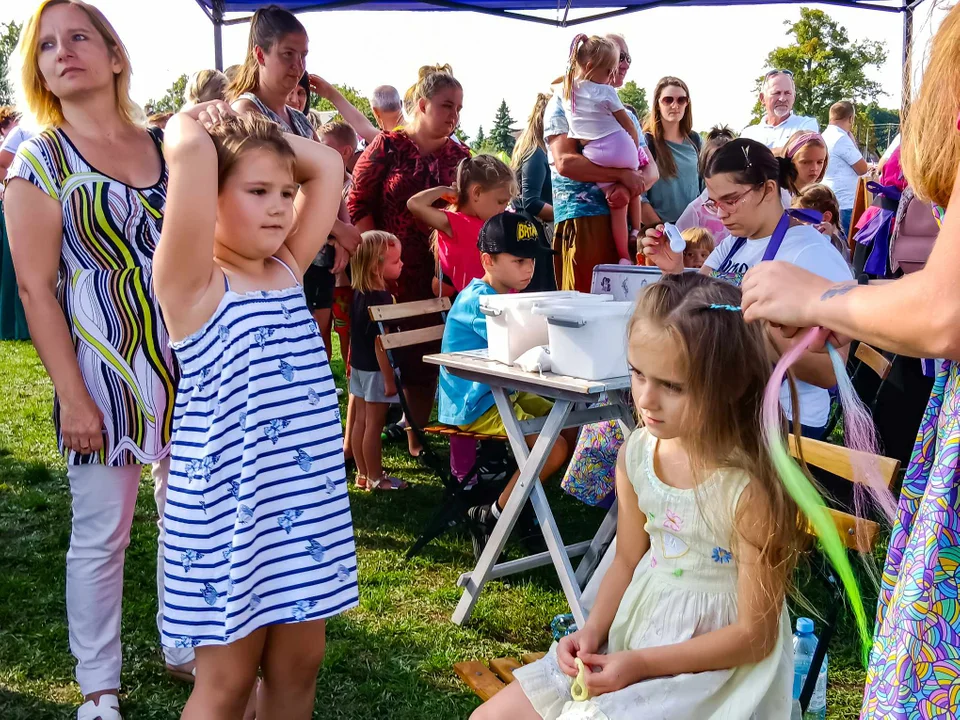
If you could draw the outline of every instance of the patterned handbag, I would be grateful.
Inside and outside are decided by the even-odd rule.
[[[607,420],[583,426],[573,456],[562,481],[561,486],[564,491],[588,505],[593,506],[601,505],[615,492],[615,470],[619,451],[625,440],[623,431],[619,421]],[[609,401],[605,398],[595,406],[609,405]]]

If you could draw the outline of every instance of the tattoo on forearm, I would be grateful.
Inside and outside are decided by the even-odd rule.
[[[821,297],[821,301],[825,301],[831,298],[845,294],[857,287],[857,283],[845,283],[836,285],[828,289]]]

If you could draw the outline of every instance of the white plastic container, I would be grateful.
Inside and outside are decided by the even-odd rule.
[[[534,310],[547,318],[549,345],[554,373],[587,380],[599,380],[626,376],[628,372],[626,345],[627,326],[635,305],[631,302],[608,302],[603,304],[555,305]]]
[[[484,296],[480,298],[480,310],[486,317],[488,344],[488,358],[511,366],[525,351],[548,343],[547,322],[545,316],[533,314],[534,307],[548,307],[558,303],[573,303],[596,304],[611,301],[611,295],[590,295],[572,291],[556,292],[499,294]]]

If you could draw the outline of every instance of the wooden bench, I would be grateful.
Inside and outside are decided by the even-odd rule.
[[[491,659],[487,666],[479,661],[460,662],[454,665],[454,670],[464,683],[483,701],[488,700],[506,685],[514,681],[513,671],[542,658],[546,653],[539,652],[535,653],[527,653],[521,656],[521,660],[511,657],[497,658]]]

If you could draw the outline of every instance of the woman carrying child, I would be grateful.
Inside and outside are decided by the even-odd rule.
[[[339,207],[343,168],[338,154],[323,145],[288,133],[256,113],[236,119],[226,105],[216,103],[199,114],[199,123],[183,113],[170,120],[164,149],[171,169],[165,220],[154,262],[154,285],[181,369],[169,485],[165,523],[163,644],[196,649],[197,682],[183,713],[183,720],[232,720],[241,716],[259,669],[263,676],[257,698],[257,717],[307,720],[313,713],[316,677],[325,651],[325,621],[358,603],[356,559],[343,460],[341,426],[334,383],[318,329],[305,303],[302,275],[328,237]]]
[[[634,432],[620,451],[616,473],[618,517],[615,555],[585,626],[553,646],[544,659],[515,671],[515,680],[474,713],[473,720],[604,719],[729,717],[767,719],[789,718],[793,672],[789,618],[785,602],[801,536],[797,506],[784,490],[760,436],[761,401],[771,371],[763,328],[743,322],[738,288],[697,274],[671,275],[645,289],[629,326],[628,351],[634,402],[645,427]],[[570,689],[576,676],[581,675],[589,698],[574,700]],[[730,373],[724,383],[713,382],[717,366]]]

